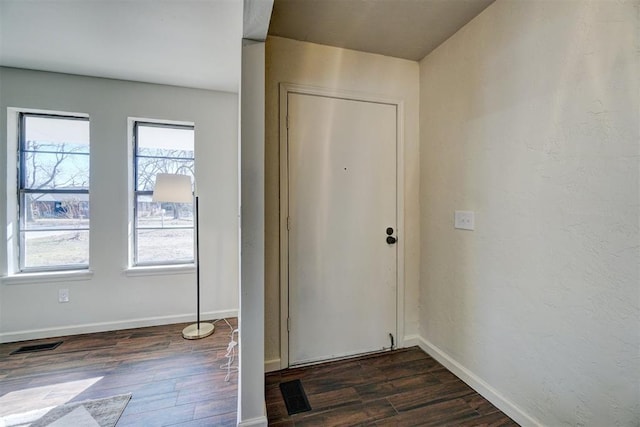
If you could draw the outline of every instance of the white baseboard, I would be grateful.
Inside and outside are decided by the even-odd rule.
[[[443,365],[455,375],[488,400],[495,406],[523,427],[539,427],[544,425],[526,413],[520,408],[506,398],[482,379],[466,368],[455,360],[445,352],[424,338],[419,337],[418,346],[424,351]]]
[[[134,328],[180,323],[185,323],[195,321],[194,314],[183,315],[163,316],[107,322],[94,323],[30,330],[12,332],[0,333],[0,343],[5,343],[36,339],[47,338],[80,334],[101,332]],[[205,321],[238,316],[238,309],[234,310],[226,310],[201,313],[201,319]]]
[[[240,420],[241,409],[240,406],[240,399],[238,399],[238,416],[237,427],[264,427],[268,426],[268,419],[266,415],[267,414],[266,405],[266,399],[263,403],[263,415],[258,417],[251,418],[244,420]]]
[[[237,424],[238,427],[265,427],[268,425],[268,421],[266,416],[262,416],[260,417],[254,418],[242,421],[239,421]]]
[[[276,371],[281,369],[281,359],[277,358],[279,359],[266,360],[264,364],[264,367],[265,373]]]
[[[419,335],[415,334],[413,335],[408,335],[403,338],[402,344],[402,348],[406,348],[416,346],[420,346],[421,341],[421,337]]]

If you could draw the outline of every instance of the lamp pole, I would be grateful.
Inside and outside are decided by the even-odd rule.
[[[196,246],[195,244],[196,254],[195,258],[196,266],[197,298],[197,323],[186,327],[182,333],[184,339],[197,339],[204,338],[212,334],[214,331],[215,326],[211,323],[201,323],[200,318],[200,266],[199,233],[199,199],[197,195],[195,197],[195,232]]]
[[[200,261],[199,238],[199,199],[196,194],[195,201],[195,206],[196,224],[195,222],[196,230],[196,269],[197,291],[197,326],[198,332],[200,329]]]

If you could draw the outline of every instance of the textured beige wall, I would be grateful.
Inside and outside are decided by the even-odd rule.
[[[419,242],[418,167],[418,63],[410,61],[274,37],[269,37],[266,47],[266,87],[265,216],[265,359],[270,367],[280,359],[279,282],[279,83],[294,83],[336,90],[353,91],[361,93],[404,101],[404,155],[405,234],[404,238],[405,250],[405,336],[417,334],[418,308]]]
[[[639,169],[639,26],[637,1],[497,1],[420,63],[421,244],[420,333],[426,343],[445,354],[535,420],[550,426],[639,426],[640,342]],[[453,230],[453,212],[457,209],[476,211],[476,231]]]

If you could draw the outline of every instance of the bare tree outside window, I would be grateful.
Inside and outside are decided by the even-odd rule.
[[[22,113],[20,123],[19,181],[20,205],[20,270],[47,270],[65,268],[87,268],[89,260],[89,167],[89,122],[87,118],[31,114]]]
[[[134,160],[135,177],[134,200],[135,217],[134,226],[134,245],[133,264],[138,265],[192,263],[194,255],[194,231],[193,204],[167,203],[152,202],[151,199],[157,174],[162,173],[189,175],[194,183],[194,126],[170,125],[166,124],[137,122],[134,128],[135,151]]]

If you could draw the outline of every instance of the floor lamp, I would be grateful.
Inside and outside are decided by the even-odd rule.
[[[193,194],[190,176],[178,174],[157,174],[152,199],[153,202],[193,203]],[[194,213],[195,217],[195,234],[196,242],[195,246],[196,258],[197,311],[197,323],[187,326],[182,333],[184,339],[199,339],[204,338],[210,335],[214,332],[214,326],[213,324],[200,321],[200,273],[199,250],[199,217],[198,196],[196,196]]]

